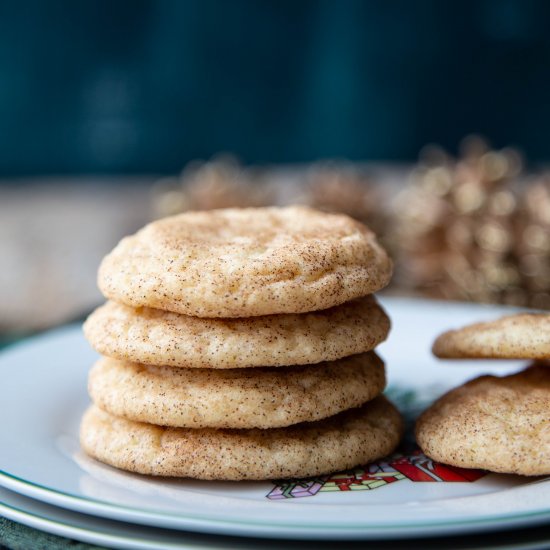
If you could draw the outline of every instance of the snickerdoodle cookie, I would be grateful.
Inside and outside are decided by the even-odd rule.
[[[92,399],[99,407],[113,414],[133,420],[166,426],[197,428],[209,427],[228,428],[265,428],[280,427],[306,421],[315,421],[361,405],[379,395],[385,387],[384,365],[374,352],[370,352],[331,362],[322,363],[312,366],[224,370],[175,368],[142,365],[103,358],[96,363],[89,374],[89,392]]]
[[[100,288],[106,297],[133,307],[144,306],[199,317],[244,317],[284,313],[300,313],[329,308],[374,292],[389,284],[392,268],[391,261],[369,229],[345,215],[324,213],[305,207],[231,209],[186,213],[153,222],[132,236],[124,238],[103,261],[100,267],[98,281]]]
[[[218,319],[197,318],[150,308],[133,308],[110,301],[97,309],[84,324],[84,331],[88,340],[99,353],[114,358],[151,365],[179,367],[219,369],[309,364],[333,360],[370,350],[387,338],[390,326],[389,318],[371,295],[325,310],[300,314],[284,314],[246,318]]]
[[[494,321],[473,324],[456,330],[452,330],[444,333],[437,338],[433,346],[433,353],[437,356],[443,358],[534,359],[550,359],[550,314],[518,314],[503,317]]]
[[[550,367],[546,365],[535,365],[516,374],[504,377],[484,376],[475,379],[445,394],[423,413],[416,423],[416,434],[417,440],[424,453],[435,460],[443,463],[466,468],[479,468],[497,472],[527,475],[550,475]]]
[[[392,452],[398,444],[402,431],[402,420],[394,406],[383,397],[378,397],[362,407],[316,422],[299,424],[285,428],[236,430],[168,428],[122,419],[92,406],[85,414],[81,425],[80,438],[83,449],[91,456],[110,465],[126,470],[150,475],[188,477],[200,479],[241,480],[277,479],[314,476],[347,469],[376,460]]]

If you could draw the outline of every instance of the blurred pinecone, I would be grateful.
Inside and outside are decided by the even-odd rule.
[[[550,176],[528,177],[523,174],[520,155],[513,149],[491,150],[478,136],[465,139],[458,160],[436,147],[425,148],[406,188],[387,200],[397,183],[402,188],[401,177],[390,185],[381,185],[391,166],[372,180],[362,165],[340,162],[320,162],[305,170],[289,168],[260,172],[242,168],[233,157],[222,156],[206,163],[190,163],[180,177],[157,182],[154,195],[155,212],[159,217],[193,209],[256,206],[274,204],[303,203],[328,211],[345,213],[365,223],[375,231],[396,262],[396,275],[392,284],[393,290],[419,293],[437,298],[502,303],[550,309]]]
[[[518,265],[521,277],[522,287],[528,298],[524,302],[533,307],[550,309],[550,176],[546,175],[531,182],[522,197],[519,210],[520,214],[517,225],[517,234],[516,253],[519,259]]]
[[[304,201],[311,206],[329,212],[337,212],[344,213],[364,223],[376,233],[383,240],[387,231],[388,221],[388,213],[385,209],[381,186],[374,184],[362,168],[350,163],[320,162],[311,166],[307,171],[305,177]]]
[[[428,150],[413,173],[411,184],[396,197],[393,207],[397,228],[391,242],[397,250],[398,268],[396,283],[401,287],[418,290],[434,297],[550,308],[550,236],[550,189],[547,181],[529,182],[521,177],[521,161],[517,152],[510,149],[492,152],[480,138],[469,138],[464,144],[460,158],[456,160],[436,148]]]
[[[244,169],[234,157],[227,155],[221,155],[208,162],[193,162],[187,165],[179,178],[166,178],[157,182],[154,189],[153,202],[156,217],[172,215],[188,210],[206,210],[220,208],[263,206],[271,204],[272,198],[270,189],[261,183],[259,175],[248,169]]]

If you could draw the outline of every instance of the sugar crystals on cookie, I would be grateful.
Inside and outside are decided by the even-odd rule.
[[[522,314],[509,315],[493,321],[477,323],[455,330],[447,331],[438,337],[433,346],[433,352],[437,357],[458,359],[463,358],[506,359],[550,359],[550,314],[534,313],[520,313]]]
[[[532,476],[550,474],[550,367],[543,365],[535,365],[515,374],[501,377],[491,376],[479,377],[445,394],[421,415],[416,424],[416,437],[421,448],[426,455],[442,463],[467,468],[476,468],[499,472]]]
[[[388,336],[390,320],[371,294],[387,285],[392,271],[391,262],[371,231],[347,216],[328,214],[301,207],[191,212],[151,223],[135,235],[126,238],[103,260],[99,273],[99,286],[109,301],[93,313],[85,323],[85,334],[95,349],[105,356],[90,370],[89,393],[94,403],[82,420],[80,435],[83,450],[102,462],[137,473],[222,480],[265,479],[326,474],[381,458],[395,449],[404,430],[398,410],[381,395],[386,384],[384,365],[372,350]]]
[[[104,259],[99,269],[98,284],[105,297],[135,307],[145,306],[200,317],[246,317],[284,313],[303,313],[332,307],[379,290],[387,285],[392,273],[392,264],[385,251],[368,228],[345,215],[323,213],[307,207],[296,206],[283,208],[226,209],[203,212],[190,212],[152,222],[134,235],[125,238]]]
[[[416,424],[417,441],[426,455],[443,463],[461,467],[485,469],[496,472],[530,475],[550,475],[550,366],[547,361],[550,356],[550,315],[523,313],[503,317],[494,321],[473,324],[459,329],[446,332],[437,338],[433,347],[434,354],[440,358],[519,359],[534,359],[536,363],[521,372],[503,377],[481,376],[445,394],[420,416]]]

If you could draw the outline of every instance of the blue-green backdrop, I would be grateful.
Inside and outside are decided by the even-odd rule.
[[[1,0],[0,5],[0,176],[58,173],[110,173],[175,172],[190,158],[206,158],[219,151],[233,151],[248,163],[311,161],[323,157],[345,157],[353,159],[413,160],[424,143],[436,141],[453,150],[463,135],[478,131],[498,145],[519,145],[533,161],[550,159],[550,2],[539,0],[376,0]]]

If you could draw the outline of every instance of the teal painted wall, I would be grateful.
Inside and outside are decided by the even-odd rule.
[[[411,161],[426,142],[437,141],[453,150],[462,136],[473,131],[484,133],[496,146],[519,145],[534,161],[550,159],[550,2],[531,0],[396,1],[322,0],[94,0],[0,0],[0,176],[58,173],[110,173],[175,172],[190,158],[207,158],[218,151],[233,151],[248,163],[309,161],[324,157]]]

